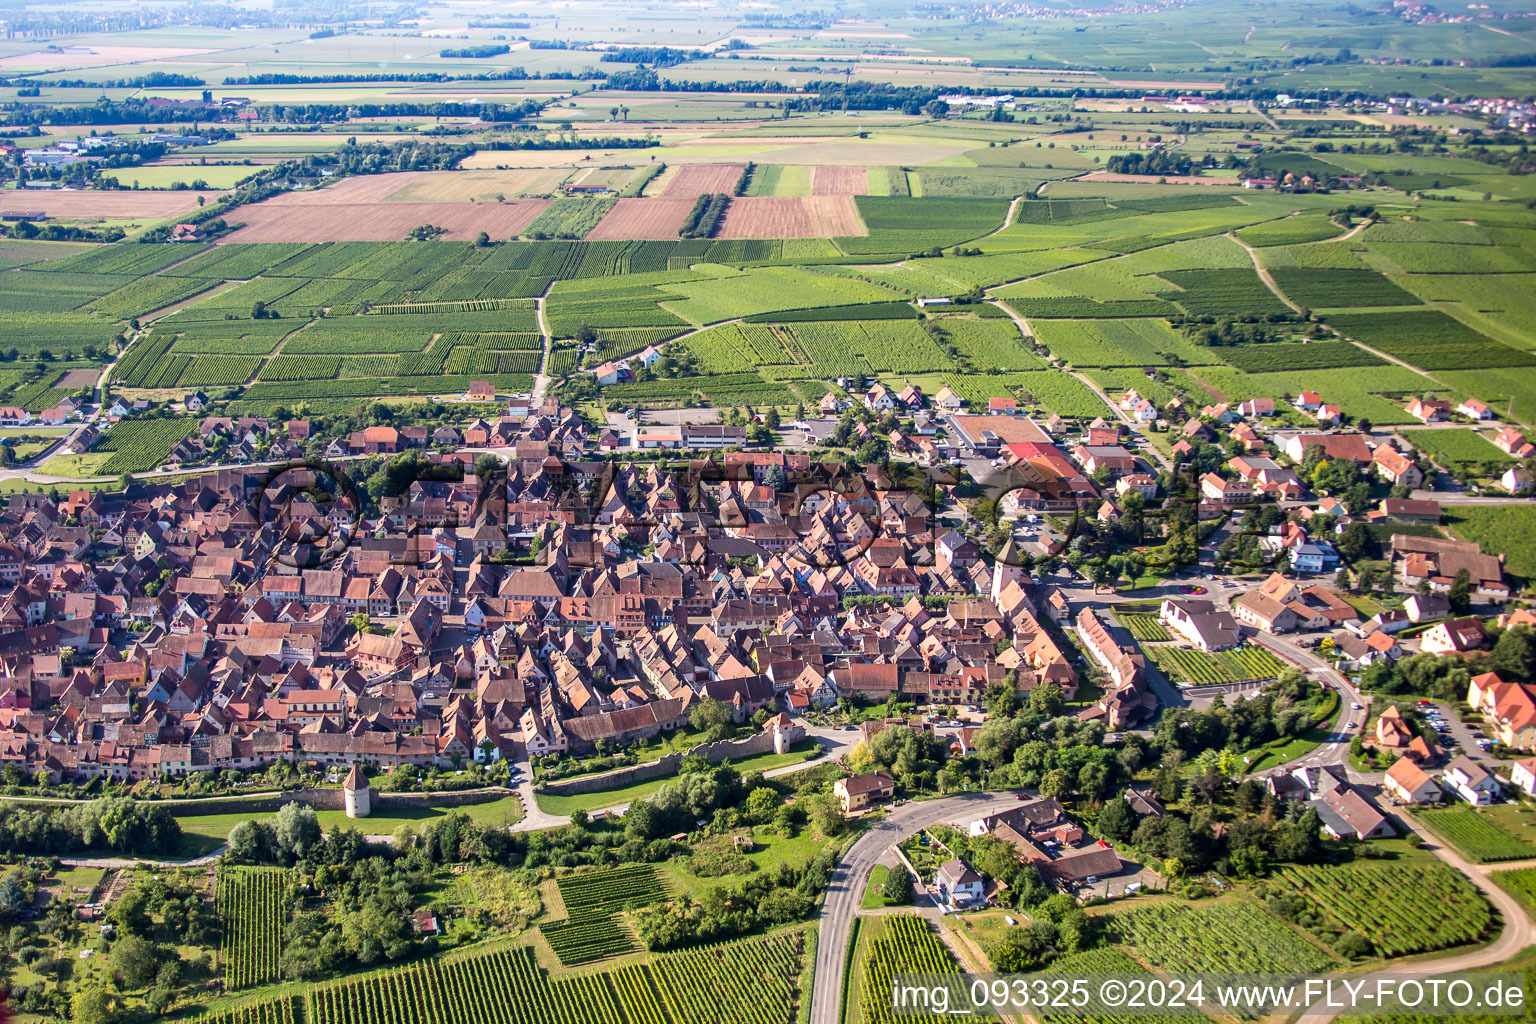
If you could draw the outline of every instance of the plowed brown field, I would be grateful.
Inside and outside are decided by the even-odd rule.
[[[841,167],[819,166],[813,169],[812,182],[812,196],[847,196],[868,194],[868,171],[862,167]]]
[[[446,239],[471,240],[482,230],[498,241],[517,235],[551,203],[548,199],[533,199],[495,203],[382,203],[280,204],[270,201],[237,209],[229,215],[229,220],[246,225],[225,238],[229,242],[399,241],[418,225],[433,224],[447,229]]]
[[[851,198],[847,196],[810,196],[806,197],[739,197],[731,201],[716,236],[720,238],[781,238],[855,236],[867,235],[867,230]]]
[[[702,194],[721,193],[732,193],[746,165],[741,164],[697,164],[680,166],[667,185],[662,197],[670,199],[688,198],[692,199]]]
[[[678,229],[694,204],[694,200],[681,198],[621,198],[586,237],[590,240],[665,240],[678,238]]]

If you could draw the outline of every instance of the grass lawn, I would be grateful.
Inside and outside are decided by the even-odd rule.
[[[98,475],[102,466],[111,458],[112,453],[105,452],[68,455],[57,455],[49,459],[40,467],[40,471],[47,474],[68,477],[86,477]]]
[[[870,910],[879,909],[893,905],[883,895],[884,887],[891,871],[886,865],[876,865],[872,870],[860,905],[861,909]]]
[[[536,794],[535,798],[540,809],[549,814],[565,816],[580,810],[590,811],[632,802],[650,796],[663,785],[675,779],[675,774],[627,786],[571,795]],[[804,741],[786,754],[765,754],[733,761],[733,765],[743,774],[798,763],[805,760],[805,752],[814,741]]]
[[[178,183],[191,186],[192,182],[202,180],[210,189],[231,189],[239,180],[261,172],[263,165],[228,164],[224,165],[172,164],[154,164],[118,171],[119,180],[147,189],[168,189]]]
[[[1332,694],[1334,709],[1325,723],[1316,726],[1280,745],[1266,748],[1262,747],[1248,752],[1245,756],[1254,758],[1247,766],[1247,770],[1251,773],[1285,763],[1309,753],[1336,731],[1344,713],[1343,705],[1336,694]]]
[[[1358,612],[1362,618],[1369,618],[1386,610],[1386,606],[1373,597],[1359,595],[1341,594],[1344,600]]]
[[[393,810],[387,813],[376,813],[364,819],[348,819],[343,811],[317,811],[317,818],[322,828],[328,830],[333,827],[354,828],[369,834],[391,834],[402,824],[416,825],[458,811],[480,824],[504,823],[513,824],[522,819],[524,811],[519,797],[512,795],[493,801],[456,807],[440,806]],[[237,824],[251,818],[250,814],[231,813],[178,817],[184,833],[181,855],[191,857],[207,854],[225,842],[231,829]]]
[[[1498,552],[1506,554],[1506,565],[1509,572],[1528,581],[1536,578],[1536,505],[1513,503],[1484,506],[1446,506],[1446,518],[1453,532],[1461,539],[1478,542],[1485,552]]]

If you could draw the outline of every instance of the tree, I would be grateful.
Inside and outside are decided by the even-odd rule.
[[[1072,777],[1063,769],[1053,769],[1047,773],[1041,783],[1040,790],[1042,796],[1053,797],[1066,797],[1072,792]]]
[[[947,117],[950,110],[950,106],[946,101],[935,98],[922,107],[922,112],[931,118],[939,119]]]
[[[808,820],[816,832],[825,838],[830,838],[838,834],[842,829],[845,821],[842,810],[834,796],[823,793],[811,797],[805,801]]]
[[[1457,574],[1448,592],[1447,597],[1451,610],[1457,614],[1464,614],[1471,608],[1471,584],[1469,570],[1463,568]]]
[[[1112,842],[1124,842],[1129,839],[1135,828],[1136,816],[1129,804],[1122,795],[1106,803],[1100,815],[1098,829],[1101,836]]]
[[[261,300],[256,300],[253,304],[250,313],[251,319],[264,319],[269,315],[265,301]]]
[[[758,824],[765,824],[771,820],[781,801],[776,791],[765,786],[753,789],[749,794],[742,808],[749,821]]]
[[[314,808],[306,804],[291,802],[281,807],[275,817],[274,832],[278,847],[286,854],[294,859],[301,859],[322,841],[323,835]]]
[[[1059,715],[1065,707],[1065,699],[1061,689],[1056,683],[1045,682],[1038,685],[1028,692],[1028,706],[1031,711],[1044,717],[1053,717]]]
[[[476,247],[483,248],[490,246],[490,237],[487,232],[481,230],[476,237],[474,244]]]
[[[694,729],[704,732],[707,740],[712,741],[725,738],[731,731],[732,721],[730,708],[722,702],[710,697],[704,697],[698,704],[690,715],[689,722]]]
[[[905,905],[911,902],[913,892],[912,877],[905,867],[899,864],[888,873],[884,891],[884,896],[888,902],[897,905]]]
[[[118,938],[113,944],[109,958],[109,965],[123,990],[135,990],[147,987],[157,976],[166,953],[160,946],[138,935],[125,935]]]
[[[770,430],[778,430],[780,427],[780,417],[776,407],[770,407],[764,417],[764,425]]]
[[[578,829],[585,829],[589,822],[589,815],[585,810],[581,809],[574,810],[570,817],[570,821],[571,825]]]
[[[1046,951],[1038,935],[1026,927],[1015,927],[1009,929],[991,951],[990,958],[994,971],[1001,973],[1019,973],[1033,970],[1039,966]]]
[[[1536,633],[1527,625],[1516,625],[1503,631],[1494,644],[1484,664],[1487,670],[1497,672],[1505,681],[1530,681],[1536,678]]]
[[[111,997],[103,987],[97,986],[83,987],[76,992],[71,1001],[71,1021],[75,1024],[112,1024],[116,1017]]]

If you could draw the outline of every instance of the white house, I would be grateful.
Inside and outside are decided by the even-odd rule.
[[[1510,778],[1513,784],[1529,795],[1536,796],[1536,756],[1515,762],[1511,769]]]
[[[1447,765],[1441,780],[1443,785],[1462,799],[1474,805],[1485,805],[1493,803],[1502,794],[1498,780],[1481,766],[1465,755],[1461,755]]]
[[[951,905],[958,907],[981,901],[984,897],[984,889],[981,876],[959,860],[946,861],[938,870],[935,881],[940,891]]]
[[[1487,420],[1493,418],[1493,413],[1487,405],[1475,399],[1467,398],[1457,408],[1457,412],[1474,420]]]

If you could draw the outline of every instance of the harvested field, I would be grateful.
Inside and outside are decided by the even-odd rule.
[[[72,44],[69,49],[77,52],[50,52],[39,50],[0,58],[0,67],[8,69],[32,69],[36,68],[59,69],[71,69],[179,58],[215,52],[206,48],[182,48],[178,47],[82,45]]]
[[[275,200],[240,209],[234,218],[245,225],[224,240],[240,242],[403,241],[412,228],[429,223],[447,229],[447,240],[471,240],[482,230],[499,240],[519,235],[552,201],[533,199],[498,203],[378,203],[282,204]]]
[[[813,169],[811,192],[815,196],[847,196],[868,194],[868,173],[865,167],[839,167],[819,166]]]
[[[552,195],[569,173],[566,168],[523,168],[504,170],[427,172],[387,195],[387,202],[445,202],[496,201],[498,196],[510,199],[525,196],[542,197]]]
[[[44,212],[51,218],[62,219],[117,218],[144,220],[153,220],[171,217],[196,208],[198,195],[206,196],[211,203],[225,193],[214,190],[203,191],[59,190],[46,191],[40,190],[20,196],[8,192],[4,201],[7,209],[13,208]]]
[[[64,389],[76,389],[94,386],[99,376],[99,371],[90,368],[69,369],[53,386]]]
[[[732,194],[746,166],[742,164],[713,164],[682,165],[671,177],[662,196],[668,199],[692,199],[702,194],[721,193]]]
[[[678,229],[693,206],[694,200],[678,198],[621,198],[586,237],[590,240],[668,240],[678,238]]]
[[[716,234],[720,238],[800,238],[867,235],[867,231],[850,196],[807,196],[803,197],[740,197],[732,200]]]
[[[330,205],[352,203],[378,202],[408,186],[416,185],[434,177],[433,172],[400,172],[378,175],[361,175],[343,178],[323,188],[286,193],[267,201],[266,205],[296,206],[305,205]]]

